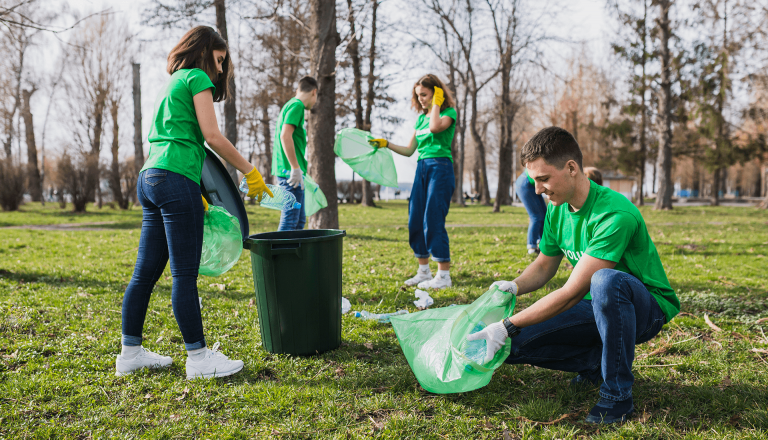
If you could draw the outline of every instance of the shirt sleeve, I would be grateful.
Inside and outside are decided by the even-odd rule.
[[[446,116],[448,116],[452,118],[454,122],[455,123],[457,119],[457,113],[454,107],[448,107],[441,115],[441,117]]]
[[[187,85],[193,97],[194,96],[201,92],[210,88],[214,89],[212,92],[215,92],[215,86],[205,72],[199,69],[193,69],[187,77]]]
[[[621,211],[617,211],[610,214],[603,218],[595,228],[591,239],[585,253],[593,257],[614,262],[619,262],[631,240],[639,226],[637,220],[629,213]]]
[[[299,102],[293,102],[286,110],[284,118],[284,124],[289,124],[295,127],[299,127],[302,123],[304,119],[304,106]]]
[[[552,257],[563,255],[562,251],[553,232],[551,225],[551,216],[552,208],[551,210],[551,203],[548,207],[544,222],[542,238],[539,244],[539,248],[542,253],[547,256]]]

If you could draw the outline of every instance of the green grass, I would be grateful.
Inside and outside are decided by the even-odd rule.
[[[0,226],[114,221],[92,231],[0,229],[0,438],[379,438],[484,438],[543,439],[576,438],[755,439],[768,438],[768,356],[751,350],[768,350],[768,323],[755,323],[768,315],[768,213],[751,208],[680,208],[664,213],[642,210],[686,314],[676,317],[654,340],[638,347],[634,371],[636,416],[623,426],[597,428],[580,422],[598,398],[596,388],[568,386],[571,374],[523,366],[501,366],[487,388],[456,395],[433,395],[422,390],[407,365],[391,327],[343,316],[342,348],[318,356],[296,357],[269,354],[261,346],[248,254],[222,278],[199,278],[206,338],[211,343],[219,341],[226,355],[245,360],[245,371],[230,378],[207,381],[185,381],[183,344],[170,307],[171,274],[167,268],[153,295],[145,326],[146,347],[175,358],[172,368],[115,378],[114,361],[119,349],[122,293],[132,274],[140,230],[140,209],[124,212],[105,208],[77,216],[49,204],[44,208],[26,205],[20,213],[0,213]],[[413,289],[402,289],[402,281],[411,276],[415,265],[407,240],[407,208],[404,202],[389,202],[374,210],[342,205],[339,219],[348,234],[344,241],[343,293],[357,310],[390,311],[413,307]],[[435,307],[474,301],[495,279],[513,279],[531,260],[525,252],[527,216],[522,208],[505,207],[503,213],[493,215],[488,207],[452,208],[448,220],[452,251],[454,287],[435,294]],[[273,230],[277,227],[278,213],[248,206],[251,233]],[[564,265],[543,291],[519,298],[520,309],[565,283],[570,271]],[[715,332],[704,321],[705,312],[723,331]],[[212,283],[226,284],[223,293]],[[562,419],[553,425],[536,423]]]

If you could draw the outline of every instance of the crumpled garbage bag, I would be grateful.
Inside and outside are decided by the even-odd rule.
[[[327,200],[323,192],[309,174],[304,174],[304,180],[305,188],[304,199],[305,215],[308,217],[320,210],[328,206]]]
[[[371,133],[353,128],[345,128],[337,133],[334,146],[334,152],[348,165],[363,178],[383,186],[398,188],[397,174],[391,150],[385,148],[378,148],[369,144],[368,140],[373,139]]]
[[[241,256],[243,248],[243,239],[238,219],[227,212],[225,208],[209,204],[209,208],[204,217],[204,228],[202,249],[199,274],[213,277],[221,275],[233,267]]]
[[[490,324],[512,315],[516,301],[515,295],[499,290],[494,286],[471,304],[437,308],[411,314],[391,317],[392,324],[409,365],[421,386],[429,392],[440,394],[467,392],[483,387],[489,383],[495,369],[499,367],[509,355],[512,342],[508,339],[506,343],[487,364],[480,364],[485,355],[485,340],[475,341],[467,341],[466,336],[478,331]]]

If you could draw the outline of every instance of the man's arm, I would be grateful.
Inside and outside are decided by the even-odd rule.
[[[523,272],[518,278],[514,280],[518,287],[517,296],[535,291],[544,286],[547,282],[553,278],[557,271],[563,255],[551,257],[541,253]]]
[[[294,125],[285,123],[283,124],[280,137],[283,150],[290,164],[292,169],[299,169],[298,161],[296,155],[294,142],[292,138],[293,133],[296,127]]]
[[[611,269],[617,266],[615,262],[595,258],[585,254],[576,265],[566,284],[561,288],[543,297],[531,306],[509,318],[510,322],[520,328],[536,324],[547,320],[569,309],[578,303],[590,289],[591,279],[595,272],[601,269]],[[522,286],[518,283],[519,290],[523,291]],[[526,271],[534,266],[533,263]]]

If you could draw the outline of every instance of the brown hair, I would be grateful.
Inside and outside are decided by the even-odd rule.
[[[167,73],[172,74],[181,69],[199,68],[206,73],[214,84],[215,88],[213,98],[214,102],[218,102],[228,97],[228,84],[234,79],[234,67],[228,49],[227,43],[213,28],[206,26],[198,26],[187,32],[170,52],[167,59]],[[213,50],[222,50],[226,52],[225,58],[222,64],[222,75],[218,73],[213,54]]]
[[[432,74],[427,74],[419,79],[414,85],[412,91],[412,108],[418,112],[428,113],[431,109],[423,109],[419,101],[415,90],[416,86],[420,86],[434,90],[435,87],[439,87],[443,90],[445,99],[440,108],[441,112],[448,108],[457,106],[451,93],[437,76]]]
[[[557,167],[558,169],[562,169],[569,160],[574,160],[582,170],[582,153],[578,144],[574,137],[567,130],[554,126],[542,129],[526,142],[521,151],[521,162],[523,166],[529,162],[533,162],[539,158],[543,158],[547,164]]]
[[[305,76],[299,80],[299,85],[298,87],[300,91],[306,93],[318,89],[318,84],[316,79],[310,76]]]
[[[591,180],[593,181],[597,184],[601,186],[603,186],[603,180],[601,172],[596,168],[594,167],[585,167],[584,170],[585,175]]]

